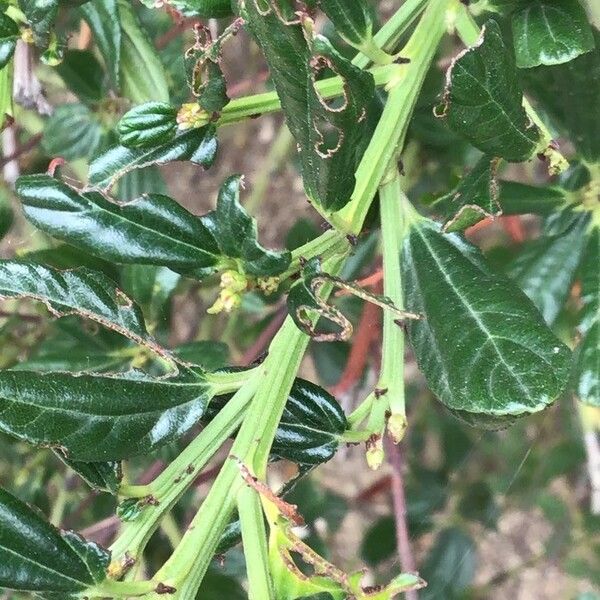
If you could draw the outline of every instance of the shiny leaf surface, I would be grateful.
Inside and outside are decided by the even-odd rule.
[[[5,490],[0,488],[0,519],[2,523],[0,530],[0,586],[30,592],[53,592],[67,594],[79,592],[104,580],[110,559],[110,553],[96,544],[87,541],[73,532],[58,530],[47,522],[38,511],[31,508]]]
[[[134,372],[109,376],[55,372],[46,373],[0,370],[0,430],[36,446],[51,447],[61,452],[69,459],[88,462],[115,461],[150,452],[181,437],[199,421],[212,395],[211,389],[200,372],[186,371],[175,377],[154,380],[143,374]]]
[[[175,135],[177,130],[176,109],[168,103],[160,102],[147,102],[128,111],[120,120],[117,127],[121,144],[129,148],[144,147],[150,147],[170,141]]]
[[[512,28],[517,67],[524,68],[565,63],[594,48],[594,38],[584,9],[578,0],[532,0],[512,15]]]
[[[107,492],[112,494],[116,494],[119,488],[122,477],[121,462],[86,462],[70,460],[59,452],[55,453],[66,465],[72,469],[93,489]]]
[[[424,316],[423,320],[409,321],[409,333],[418,364],[430,388],[447,407],[470,414],[472,418],[488,415],[495,419],[526,414],[541,410],[553,402],[564,389],[570,364],[570,352],[547,327],[529,299],[510,281],[489,269],[478,249],[454,234],[444,236],[432,222],[422,219],[412,226],[405,240],[403,252],[404,281],[407,308]]]
[[[16,46],[16,42],[19,37],[20,33],[18,25],[9,17],[5,13],[0,13],[0,69],[6,66],[13,54]]]
[[[522,104],[523,93],[519,82],[513,56],[505,46],[498,24],[490,19],[482,30],[482,36],[474,46],[464,51],[455,58],[447,74],[444,98],[444,114],[450,127],[484,153],[516,162],[527,160],[534,154],[540,138],[538,127],[530,123]]]

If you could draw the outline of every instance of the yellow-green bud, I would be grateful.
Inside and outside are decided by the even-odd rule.
[[[208,114],[200,107],[198,103],[192,102],[194,103],[183,103],[178,112],[176,119],[180,130],[184,130],[201,127],[208,123],[209,119]]]

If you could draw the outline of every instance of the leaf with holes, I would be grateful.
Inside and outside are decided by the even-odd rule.
[[[496,179],[496,173],[497,161],[484,156],[478,162],[473,169],[464,176],[454,190],[438,199],[432,206],[433,210],[445,217],[444,231],[449,233],[463,230],[477,223],[487,217],[494,217],[501,214],[501,209],[498,200],[498,185]]]
[[[242,12],[250,30],[263,50],[285,113],[287,124],[298,145],[306,193],[312,201],[329,211],[339,210],[349,201],[355,182],[354,171],[364,152],[370,112],[375,91],[373,78],[370,74],[355,67],[334,50],[326,38],[312,34],[312,21],[305,15],[299,16],[295,13],[293,3],[286,0],[265,0],[260,11],[256,2],[246,2]],[[339,100],[329,100],[320,95],[315,86],[316,82],[326,70],[331,70],[344,80],[344,96]]]
[[[148,453],[180,438],[199,422],[213,393],[202,372],[186,370],[171,378],[153,379],[139,372],[114,375],[78,374],[59,372],[45,372],[0,370],[0,431],[37,446],[50,447],[61,452],[69,459],[87,462],[116,461]]]
[[[403,281],[408,309],[425,315],[423,319],[409,322],[409,334],[418,364],[430,388],[447,407],[473,420],[481,416],[491,424],[500,424],[503,419],[537,412],[551,404],[564,389],[570,364],[570,351],[550,331],[529,299],[508,279],[492,271],[485,262],[479,250],[455,234],[443,234],[435,224],[428,220],[416,217],[405,240],[403,251]]]
[[[117,127],[121,144],[127,148],[146,147],[151,147],[168,142],[175,137],[177,130],[177,110],[168,103],[160,102],[147,102],[128,111],[120,120]]]
[[[600,271],[598,267],[600,263],[600,228],[595,224],[588,234],[580,269],[582,289],[581,294],[582,305],[579,329],[583,337],[577,349],[574,368],[575,386],[575,393],[582,402],[593,406],[600,407]]]
[[[0,488],[0,518],[2,525],[0,532],[0,586],[27,592],[51,592],[65,595],[83,591],[104,581],[110,560],[110,553],[95,543],[87,541],[76,533],[69,531],[60,531],[48,523],[39,512],[31,508],[5,490]]]
[[[578,0],[532,0],[512,14],[512,28],[517,67],[524,68],[565,63],[594,48],[594,37],[584,9]]]
[[[215,159],[217,148],[217,143],[214,126],[210,125],[197,129],[191,129],[180,133],[170,140],[147,148],[143,147],[131,148],[121,145],[113,146],[95,158],[90,164],[89,177],[89,184],[104,189],[109,189],[123,176],[133,170],[175,161],[188,161],[206,168],[210,167]]]
[[[450,127],[484,153],[514,162],[527,160],[535,153],[540,141],[540,133],[537,127],[529,121],[522,104],[523,95],[511,51],[505,46],[498,24],[491,19],[483,27],[481,37],[475,45],[459,54],[453,61],[446,75],[446,87],[444,93],[444,115]]]

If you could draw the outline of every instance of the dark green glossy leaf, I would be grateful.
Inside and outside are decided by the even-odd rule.
[[[117,0],[119,20],[121,27],[121,53],[119,65],[120,81],[123,95],[136,103],[151,101],[169,102],[169,93],[166,74],[155,47],[141,26],[130,3],[125,0]]]
[[[18,24],[4,13],[0,13],[0,69],[4,68],[9,61],[13,54],[15,49],[17,40],[20,34]]]
[[[122,479],[121,462],[86,462],[70,460],[59,452],[55,454],[68,466],[72,469],[93,489],[101,491],[105,491],[114,495],[117,493]]]
[[[338,34],[349,43],[356,47],[369,43],[372,39],[373,22],[372,19],[372,11],[367,2],[357,2],[354,0],[320,0],[319,4],[320,8],[324,11],[332,22]]]
[[[231,0],[173,0],[172,4],[185,13],[189,13],[206,19],[211,18],[222,18],[234,15]]]
[[[278,252],[265,249],[257,241],[258,234],[256,221],[248,214],[239,201],[242,177],[237,175],[227,178],[220,189],[215,210],[202,217],[202,223],[212,234],[217,243],[222,255],[241,261],[245,273],[253,276],[276,275],[284,271],[290,263],[291,257],[290,253],[286,251]]]
[[[474,418],[490,416],[494,424],[503,419],[539,411],[551,404],[564,389],[570,364],[570,352],[547,327],[529,299],[508,279],[490,270],[478,249],[455,234],[443,235],[431,221],[420,219],[413,224],[404,242],[403,257],[404,281],[407,309],[425,316],[420,320],[409,320],[409,333],[418,364],[430,388],[447,407],[469,414]]]
[[[498,199],[503,215],[509,215],[526,214],[530,213],[544,215],[549,214],[565,206],[567,202],[567,195],[563,189],[559,187],[542,187],[529,185],[517,182],[507,181],[501,181],[499,184],[499,192]]]
[[[128,111],[120,120],[117,127],[121,144],[129,148],[144,147],[152,147],[170,141],[175,135],[177,130],[176,109],[168,103],[160,102],[147,102]]]
[[[117,198],[121,201],[129,201],[134,200],[146,193],[150,193],[167,194],[167,187],[158,166],[151,166],[146,168],[138,169],[129,172],[120,178],[114,192]]]
[[[0,586],[28,592],[53,592],[67,594],[79,592],[104,580],[110,559],[110,553],[96,544],[87,541],[73,532],[58,530],[47,522],[39,513],[4,490],[0,488],[0,519],[2,523],[0,530]]]
[[[591,230],[587,238],[580,269],[581,275],[582,292],[581,297],[583,306],[581,311],[579,328],[583,338],[577,350],[574,368],[576,394],[581,401],[594,406],[600,407],[600,267],[600,228],[596,225]]]
[[[158,194],[149,194],[124,204],[109,201],[101,193],[91,192],[82,194],[58,180],[46,175],[22,176],[17,183],[17,192],[21,198],[26,216],[37,226],[55,237],[66,240],[75,245],[109,260],[125,263],[149,263],[166,266],[179,271],[194,271],[205,275],[215,270],[219,263],[219,248],[211,233],[202,221],[184,209],[172,199]]]
[[[67,160],[75,160],[79,158],[87,158],[93,155],[100,143],[102,136],[102,128],[94,113],[83,104],[64,104],[57,107],[47,122],[43,132],[42,145],[46,152],[51,156],[59,156]]]
[[[13,213],[10,202],[9,197],[5,189],[0,189],[0,239],[2,239],[10,229],[12,225],[13,221]]]
[[[537,127],[529,121],[522,104],[523,93],[519,83],[515,63],[510,50],[504,44],[498,24],[491,19],[484,26],[480,40],[472,47],[459,54],[448,71],[444,100],[444,114],[450,127],[486,154],[515,162],[527,160],[535,153],[540,139],[540,133]]]
[[[26,18],[28,23],[32,30],[34,41],[37,46],[43,47],[47,46],[50,38],[50,34],[57,16],[59,3],[58,0],[19,0],[19,6]]]
[[[61,63],[57,65],[56,70],[63,79],[70,90],[77,95],[82,102],[91,103],[98,102],[102,99],[104,92],[104,71],[92,52],[87,50],[67,50]]]
[[[326,39],[309,31],[305,34],[296,14],[295,3],[289,0],[264,0],[260,8],[256,2],[246,2],[242,13],[265,55],[290,129],[298,145],[306,193],[310,199],[328,210],[337,210],[347,203],[353,190],[355,168],[364,151],[375,89],[372,75],[356,68],[334,50]],[[321,98],[314,84],[326,69],[331,69],[345,81],[345,96],[338,102]],[[310,30],[311,22],[305,21],[306,28]]]
[[[578,0],[532,0],[512,14],[512,28],[517,67],[524,68],[565,63],[594,48],[594,37],[584,9]]]
[[[536,306],[548,324],[553,324],[568,298],[583,249],[584,241],[584,232],[587,221],[586,215],[580,213],[577,220],[565,231],[557,235],[543,235],[535,241],[527,243],[509,267],[508,271],[510,275]]]
[[[121,45],[122,35],[119,17],[119,8],[116,0],[93,0],[82,5],[80,9],[93,34],[94,40],[101,54],[110,76],[113,87],[118,90],[120,81],[119,71],[121,52]]]
[[[172,378],[152,379],[138,372],[109,376],[55,372],[46,373],[0,370],[0,430],[34,445],[51,447],[65,454],[67,458],[86,462],[115,461],[150,452],[179,438],[190,430],[201,418],[213,393],[201,372],[185,371]]]
[[[206,126],[199,129],[190,129],[179,134],[170,141],[148,148],[129,148],[120,145],[114,146],[95,158],[90,165],[89,176],[89,181],[91,185],[107,188],[112,187],[120,177],[133,170],[153,165],[176,161],[190,161],[207,169],[214,161],[217,149],[217,143],[214,126]]]
[[[346,418],[336,399],[320,387],[308,381],[297,378],[292,387],[271,448],[272,454],[303,465],[317,465],[329,461],[337,452],[341,436],[347,428]]]
[[[477,556],[477,549],[472,539],[460,529],[454,527],[440,531],[433,547],[428,554],[420,574],[427,583],[427,587],[419,592],[419,597],[428,600],[441,598],[450,599],[456,599],[464,597],[464,593],[471,583],[475,575]]]
[[[185,343],[173,348],[172,353],[183,361],[195,364],[200,366],[207,371],[214,371],[226,367],[230,361],[230,356],[229,347],[224,342],[203,340]]]
[[[590,163],[600,162],[600,104],[597,99],[600,95],[600,33],[594,29],[595,49],[565,64],[548,67],[540,67],[527,71],[525,78],[527,87],[563,134],[573,142],[579,154]]]
[[[434,211],[444,216],[446,220],[443,228],[446,233],[461,231],[477,223],[487,217],[500,215],[501,211],[498,201],[498,188],[495,171],[497,164],[494,159],[484,156],[478,162],[471,171],[462,178],[454,190],[438,199],[433,205]]]

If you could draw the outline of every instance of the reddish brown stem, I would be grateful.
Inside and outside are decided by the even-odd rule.
[[[261,333],[253,344],[244,353],[240,361],[240,365],[247,365],[253,362],[264,352],[287,317],[287,312],[285,307],[281,307],[275,314],[270,322]]]
[[[392,468],[391,484],[393,500],[395,525],[396,525],[397,549],[402,571],[414,573],[416,569],[416,566],[411,547],[407,519],[407,508],[403,477],[404,465],[403,444],[394,445],[389,439],[387,442],[387,452],[388,460]],[[416,590],[406,592],[405,596],[406,600],[418,600],[418,594]]]
[[[38,145],[42,138],[42,134],[37,134],[32,136],[29,140],[19,147],[10,155],[4,157],[0,159],[0,168],[4,167],[8,163],[19,158],[23,154],[28,152],[33,149]]]

